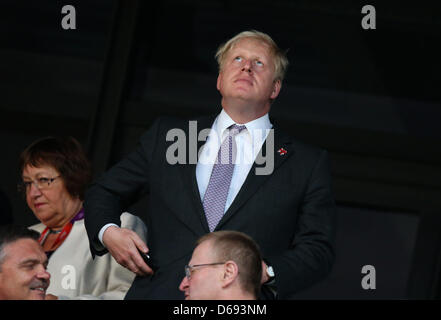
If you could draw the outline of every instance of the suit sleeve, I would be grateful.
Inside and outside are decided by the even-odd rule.
[[[299,209],[300,210],[293,241],[290,248],[280,255],[264,257],[275,270],[275,284],[278,298],[283,299],[289,298],[299,291],[308,287],[321,280],[331,271],[335,256],[334,247],[334,229],[336,208],[332,193],[329,163],[326,151],[322,151],[308,181],[304,197]]]
[[[91,251],[93,256],[105,254],[107,251],[98,239],[98,233],[103,226],[108,223],[113,223],[120,225],[120,216],[130,205],[136,201],[143,195],[149,192],[149,176],[150,168],[155,150],[160,124],[159,118],[153,125],[141,138],[136,149],[124,159],[109,170],[100,178],[92,184],[90,188],[86,191],[84,204],[85,212],[85,224],[90,244]]]

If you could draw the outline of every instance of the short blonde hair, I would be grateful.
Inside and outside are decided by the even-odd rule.
[[[268,35],[264,33],[254,30],[244,31],[238,34],[226,42],[220,45],[215,55],[219,66],[219,71],[222,71],[223,65],[226,57],[228,53],[233,47],[237,42],[243,39],[249,38],[264,42],[269,48],[272,55],[275,68],[275,81],[278,80],[283,81],[289,63],[286,56],[286,52],[280,49],[272,38]]]
[[[196,245],[197,246],[206,241],[211,241],[211,247],[216,258],[225,262],[230,260],[235,262],[239,269],[239,282],[243,290],[252,294],[257,298],[260,293],[262,273],[262,258],[259,246],[257,244],[251,237],[241,232],[229,230],[209,232],[197,240]]]

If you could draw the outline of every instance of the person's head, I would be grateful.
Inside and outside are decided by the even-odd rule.
[[[64,215],[70,215],[81,206],[86,188],[92,178],[91,167],[83,149],[78,141],[71,137],[62,138],[52,137],[48,137],[36,141],[30,145],[21,153],[19,161],[19,167],[22,177],[21,190],[25,193],[28,206],[42,223],[50,227],[60,227],[59,224],[69,218]]]
[[[241,32],[220,46],[215,56],[218,62],[219,68],[219,74],[217,82],[217,88],[220,92],[222,96],[222,106],[227,112],[238,111],[233,109],[248,107],[246,111],[254,113],[256,117],[260,117],[269,111],[271,103],[279,94],[286,70],[288,65],[288,61],[285,52],[280,49],[270,36],[264,33],[253,30]]]
[[[259,248],[252,238],[243,233],[235,231],[217,231],[205,235],[198,240],[191,259],[186,269],[186,273],[179,287],[185,294],[185,300],[210,300],[233,299],[257,299],[260,289],[262,273],[262,260]]]
[[[9,225],[0,227],[0,300],[43,300],[46,294],[46,290],[49,285],[50,279],[50,274],[46,271],[47,261],[47,256],[38,242],[39,233],[20,226]]]

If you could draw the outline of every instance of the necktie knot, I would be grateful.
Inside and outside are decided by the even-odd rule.
[[[242,130],[246,129],[246,126],[244,125],[240,125],[234,124],[229,127],[230,131],[229,130],[229,135],[234,137],[235,135],[239,134]]]

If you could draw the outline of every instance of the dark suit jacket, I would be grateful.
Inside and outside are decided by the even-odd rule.
[[[287,299],[300,290],[310,286],[326,276],[331,269],[334,258],[333,241],[335,206],[331,190],[331,182],[327,151],[295,141],[274,127],[274,171],[269,175],[255,175],[256,162],[252,167],[240,191],[215,230],[236,230],[249,234],[260,246],[265,261],[274,268],[276,275],[275,284],[279,299]],[[93,255],[105,253],[97,238],[100,229],[107,223],[120,224],[120,214],[130,205],[146,193],[150,195],[146,224],[148,228],[148,245],[154,264],[159,268],[152,277],[136,277],[125,299],[180,299],[184,297],[178,287],[184,275],[184,266],[190,260],[195,241],[209,231],[198,189],[195,173],[196,164],[169,164],[166,159],[167,148],[175,142],[166,142],[167,131],[178,127],[188,134],[189,121],[169,118],[159,118],[141,138],[137,149],[103,175],[86,193],[85,206],[85,221]],[[198,131],[211,127],[215,117],[198,118]],[[288,152],[282,155],[277,151],[282,148]],[[198,150],[205,142],[198,142]]]

